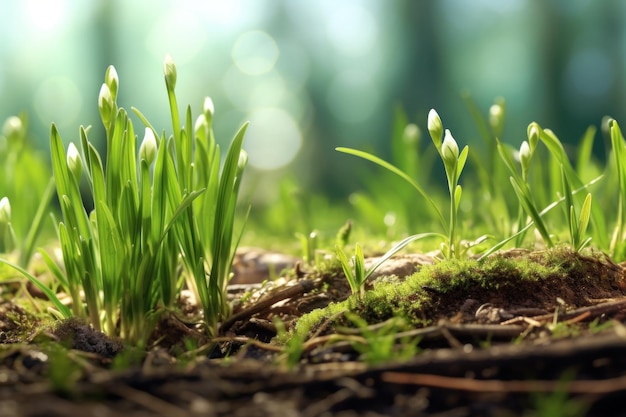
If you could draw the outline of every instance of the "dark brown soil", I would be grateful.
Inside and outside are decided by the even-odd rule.
[[[540,280],[501,280],[497,287],[486,282],[446,287],[448,276],[437,277],[441,285],[422,289],[430,297],[415,314],[429,316],[429,324],[408,328],[397,339],[398,348],[419,338],[420,352],[401,362],[366,365],[346,335],[358,335],[358,330],[335,328],[332,320],[325,322],[326,331],[306,335],[301,360],[290,370],[275,338],[274,316],[282,319],[288,326],[302,314],[346,297],[348,289],[337,272],[324,275],[298,267],[292,277],[261,286],[247,283],[230,289],[235,300],[248,291],[247,301],[235,306],[233,319],[223,324],[222,335],[210,345],[197,336],[196,331],[168,316],[159,327],[160,334],[173,336],[144,354],[72,320],[50,330],[35,330],[34,318],[11,301],[6,301],[0,313],[0,416],[273,416],[513,416],[517,415],[612,416],[626,415],[622,400],[626,388],[626,329],[623,324],[626,307],[624,269],[601,256],[570,254],[565,257],[573,263],[560,269],[569,273]],[[398,270],[389,269],[386,274],[407,275],[430,261],[422,256],[400,258]],[[505,256],[540,259],[541,253],[521,252]]]

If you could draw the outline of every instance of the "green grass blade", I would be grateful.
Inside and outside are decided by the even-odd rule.
[[[396,244],[382,256],[381,256],[377,262],[368,269],[365,275],[365,280],[379,267],[390,258],[406,246],[412,242],[425,238],[430,237],[439,237],[445,240],[448,238],[442,234],[436,233],[430,233],[424,233],[412,235],[405,238]]]
[[[422,187],[405,173],[393,165],[380,158],[366,152],[350,148],[342,147],[338,147],[334,150],[344,153],[356,156],[365,159],[382,167],[395,174],[410,184],[428,203],[433,209],[437,215],[445,231],[448,231],[448,223],[440,211],[436,204],[422,188]]]
[[[0,262],[14,269],[23,275],[45,294],[64,318],[68,318],[72,316],[71,310],[61,302],[54,292],[44,284],[38,279],[23,268],[16,264],[10,262],[4,259],[0,258]]]
[[[520,202],[529,216],[535,224],[535,226],[546,243],[548,247],[552,247],[553,243],[545,225],[540,215],[537,211],[533,201],[524,183],[518,183],[513,176],[509,179]]]
[[[576,162],[576,171],[579,177],[583,178],[586,170],[587,170],[592,160],[593,147],[595,136],[597,130],[595,126],[589,126],[585,132],[577,147]]]
[[[353,294],[356,294],[359,290],[359,286],[356,280],[350,264],[350,261],[344,251],[340,247],[336,246],[335,248],[337,257],[339,260],[345,275],[350,287]]]
[[[31,225],[21,247],[18,264],[24,268],[27,268],[29,262],[32,256],[37,238],[42,229],[44,217],[47,211],[55,189],[55,183],[53,178],[51,178],[42,196]]]

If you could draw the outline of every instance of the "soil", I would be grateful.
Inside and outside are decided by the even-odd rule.
[[[405,304],[396,300],[391,312],[366,310],[367,303],[353,300],[349,305],[371,324],[367,327],[351,326],[344,312],[323,315],[307,332],[291,334],[302,336],[299,359],[290,361],[287,348],[279,342],[276,317],[289,329],[304,315],[347,298],[350,290],[336,265],[318,269],[301,265],[293,258],[249,248],[236,259],[235,270],[239,283],[229,287],[234,317],[222,323],[220,336],[209,342],[189,322],[174,314],[164,314],[148,349],[131,348],[73,319],[50,327],[20,305],[15,297],[4,297],[0,312],[0,416],[264,416],[512,416],[519,415],[608,416],[626,415],[622,399],[626,388],[625,270],[601,254],[581,254],[560,250],[557,255],[517,250],[499,254],[498,269],[447,272],[427,266],[435,261],[427,255],[405,255],[391,259],[368,284],[368,288],[385,288],[385,284],[407,282],[416,270],[430,271],[430,278],[414,294],[401,326],[394,321]],[[501,269],[506,260],[528,260],[554,269],[541,277],[524,275],[524,269]],[[392,340],[390,360],[374,363],[358,346]],[[278,278],[259,284],[279,268],[287,268]],[[182,311],[193,311],[186,297]],[[394,329],[382,336],[381,329]],[[4,287],[4,293],[16,290]]]

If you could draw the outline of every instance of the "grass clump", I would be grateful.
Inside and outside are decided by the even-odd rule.
[[[181,290],[185,285],[193,290],[201,307],[207,334],[215,335],[219,322],[231,314],[226,297],[226,289],[238,237],[234,229],[235,206],[247,157],[242,147],[246,124],[239,130],[232,141],[221,169],[221,156],[212,131],[213,103],[206,98],[200,115],[193,124],[189,106],[181,123],[175,92],[177,74],[173,60],[167,56],[164,65],[164,75],[172,119],[173,135],[160,134],[138,110],[132,109],[146,127],[143,139],[138,148],[134,125],[126,110],[117,105],[119,80],[114,66],[107,69],[98,100],[98,107],[106,135],[106,159],[102,157],[89,138],[90,127],[81,127],[79,147],[71,142],[67,151],[56,127],[52,125],[50,139],[53,171],[62,217],[56,226],[65,268],[60,268],[49,254],[43,253],[44,259],[62,289],[71,299],[71,305],[64,304],[48,286],[19,266],[12,265],[41,289],[54,304],[57,316],[84,319],[98,331],[121,338],[132,344],[145,343],[154,328],[161,312],[174,309]],[[93,211],[89,212],[84,208],[80,187],[81,182],[87,183]]]

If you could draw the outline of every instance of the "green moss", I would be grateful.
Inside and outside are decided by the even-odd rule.
[[[559,297],[572,306],[582,302],[586,291],[600,291],[622,276],[609,275],[605,272],[610,265],[599,256],[578,254],[566,248],[557,248],[539,252],[519,251],[494,255],[480,261],[473,259],[455,259],[445,260],[433,265],[425,266],[404,281],[380,282],[360,300],[352,295],[344,301],[332,304],[324,309],[316,310],[302,317],[297,324],[295,332],[302,334],[316,331],[321,323],[331,320],[334,324],[351,325],[340,313],[349,311],[357,314],[369,323],[381,322],[392,317],[401,317],[416,327],[430,325],[442,317],[450,317],[459,311],[464,301],[471,298],[483,303],[502,303],[503,308],[528,303],[546,308]]]

